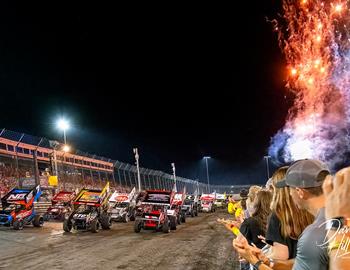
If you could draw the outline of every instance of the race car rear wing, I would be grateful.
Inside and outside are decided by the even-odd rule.
[[[154,190],[146,190],[146,196],[144,200],[143,199],[142,204],[156,204],[167,205],[171,205],[173,200],[174,194],[172,191]]]
[[[184,200],[190,200],[191,201],[198,202],[199,198],[199,196],[197,195],[186,195],[186,199]]]
[[[200,197],[201,201],[214,201],[216,197],[216,194],[202,194],[201,199]]]
[[[176,205],[180,205],[181,206],[183,204],[186,197],[186,186],[184,187],[182,192],[176,192],[174,196],[172,204]]]
[[[33,189],[28,189],[14,188],[1,199],[2,207],[3,208],[5,208],[12,204],[19,204],[27,206],[32,204],[35,202],[37,202],[42,193],[39,185]]]
[[[74,192],[64,191],[59,191],[52,199],[52,204],[62,203],[66,203],[71,202],[74,198]]]
[[[120,193],[116,191],[112,194],[109,200],[110,203],[119,203],[126,202],[126,203],[130,202],[135,199],[136,193],[136,188],[134,187],[130,193]]]
[[[216,193],[216,200],[225,200],[226,199],[226,195],[224,194]]]
[[[89,205],[93,206],[98,207],[105,204],[107,202],[108,198],[109,187],[109,183],[108,181],[106,185],[102,190],[86,189],[82,189],[74,199],[72,203],[72,204],[77,205]]]

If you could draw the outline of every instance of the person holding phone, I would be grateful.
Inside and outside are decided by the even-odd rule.
[[[256,247],[250,246],[248,242],[241,239],[235,239],[233,243],[234,248],[247,260],[254,266],[254,269],[272,269],[283,270],[287,269],[300,270],[308,269],[313,270],[327,270],[329,265],[329,259],[328,250],[323,246],[322,248],[319,244],[324,242],[326,235],[326,231],[323,225],[326,223],[325,212],[325,199],[322,188],[323,182],[330,173],[326,165],[317,160],[307,159],[294,162],[288,169],[284,179],[276,184],[276,188],[280,188],[289,187],[291,197],[298,208],[306,210],[315,217],[314,222],[305,228],[298,240],[296,258],[293,260],[270,260]]]

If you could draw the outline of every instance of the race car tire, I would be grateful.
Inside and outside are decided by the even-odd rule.
[[[64,221],[65,219],[65,214],[61,214],[59,218],[59,221]]]
[[[135,208],[131,213],[130,217],[130,221],[135,221],[135,217],[136,213]]]
[[[182,223],[186,223],[186,216],[187,215],[183,214],[181,216],[181,221]]]
[[[43,217],[44,221],[49,221],[49,215],[48,214],[44,214]]]
[[[164,221],[163,226],[162,224],[162,229],[163,233],[168,233],[170,232],[170,228],[168,219],[166,218]]]
[[[123,216],[123,221],[124,223],[128,223],[130,220],[130,219],[127,213]]]
[[[176,230],[176,224],[177,226],[176,222],[177,223],[176,221],[176,217],[172,216],[170,218],[170,229],[172,230]]]
[[[13,229],[16,230],[22,230],[24,226],[24,222],[21,220],[17,220],[13,222]]]
[[[111,223],[111,218],[107,215],[102,215],[101,218],[101,225],[102,229],[106,230],[110,229],[112,224]]]
[[[72,223],[69,219],[65,219],[63,223],[63,230],[66,232],[70,232],[72,229]]]
[[[40,215],[35,215],[34,219],[33,219],[32,223],[34,227],[42,227],[44,223],[44,218]]]
[[[98,219],[96,219],[92,221],[90,225],[91,232],[96,233],[99,231],[100,227],[100,221],[99,223]]]
[[[140,232],[142,228],[142,224],[140,220],[136,220],[134,224],[134,231],[135,233],[139,233]]]

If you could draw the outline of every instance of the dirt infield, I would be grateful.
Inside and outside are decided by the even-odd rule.
[[[196,269],[200,270],[209,269],[240,269],[231,245],[233,236],[220,225],[216,223],[216,218],[227,216],[223,211],[212,214],[201,213],[197,218],[187,218],[186,223],[178,226],[176,231],[166,234],[160,232],[146,231],[136,234],[133,230],[133,222],[126,224],[122,223],[114,224],[110,231],[101,231],[96,234],[89,232],[79,232],[67,233],[63,232],[61,223],[46,223],[43,228],[26,227],[23,231],[17,231],[7,228],[0,228],[0,254],[1,258],[0,269],[123,269],[178,269],[185,270]]]

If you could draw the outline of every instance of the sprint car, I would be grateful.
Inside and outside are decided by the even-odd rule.
[[[65,215],[71,211],[71,203],[75,196],[74,192],[63,191],[59,191],[51,200],[52,204],[53,205],[49,207],[43,217],[45,221],[53,220],[57,220],[64,221],[65,217]]]
[[[0,225],[10,227],[12,226],[14,230],[22,230],[25,225],[31,224],[35,227],[40,227],[44,225],[44,220],[42,216],[37,213],[34,208],[34,202],[37,202],[41,194],[40,186],[35,187],[37,188],[31,189],[25,189],[15,188],[13,189],[1,199],[2,206],[3,210],[0,211]]]
[[[63,228],[65,232],[69,232],[73,229],[78,230],[89,230],[94,233],[98,232],[100,228],[105,229],[109,229],[111,225],[111,220],[107,213],[108,201],[109,183],[107,183],[105,187],[101,190],[86,189],[82,189],[74,199],[72,202],[72,211],[66,216],[63,224]]]
[[[186,221],[186,213],[182,208],[182,206],[186,196],[185,190],[182,192],[176,192],[172,201],[171,204],[170,208],[167,210],[167,214],[169,218],[170,222],[170,229],[172,230],[176,230],[176,224],[180,225],[181,223],[185,223]]]
[[[111,220],[116,222],[121,221],[126,222],[133,221],[135,220],[136,202],[136,195],[137,197],[135,186],[130,193],[120,193],[116,191],[113,193],[109,200],[109,207],[107,212],[111,219]]]
[[[182,210],[184,211],[186,215],[193,217],[198,216],[198,196],[194,195],[187,195],[182,206]]]
[[[226,196],[225,194],[216,193],[215,195],[215,199],[214,203],[216,208],[222,208],[222,210],[225,206]]]
[[[137,234],[143,229],[147,230],[148,229],[159,231],[163,231],[165,233],[169,233],[170,229],[170,221],[167,214],[167,211],[170,207],[173,197],[174,193],[172,191],[154,190],[146,190],[142,200],[139,205],[137,209],[136,219],[134,225],[134,230]]]
[[[202,194],[201,199],[201,212],[215,212],[216,208],[214,203],[215,199],[215,194]]]

